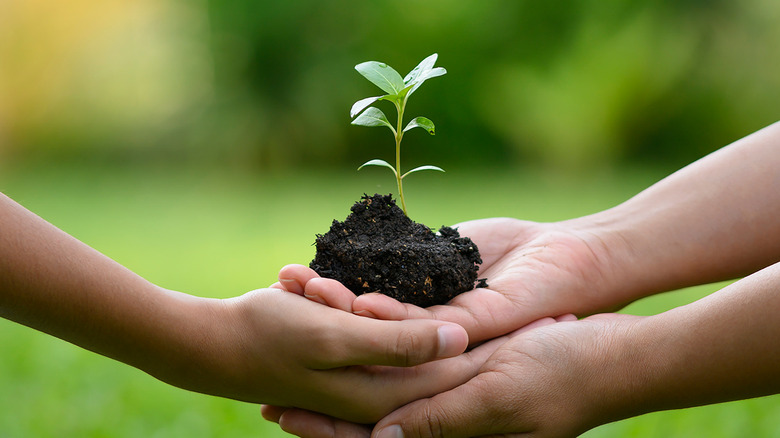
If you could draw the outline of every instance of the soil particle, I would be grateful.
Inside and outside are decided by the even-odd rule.
[[[481,259],[477,246],[467,237],[461,237],[456,229],[444,226],[435,234],[427,226],[411,221],[396,204],[390,195],[376,195],[372,196],[365,195],[351,207],[351,213],[344,222],[334,220],[329,231],[316,239],[316,256],[309,266],[321,276],[338,280],[357,295],[372,292],[380,292],[401,301],[424,307],[446,303],[457,295],[474,288]],[[479,287],[487,287],[486,279],[479,279]]]

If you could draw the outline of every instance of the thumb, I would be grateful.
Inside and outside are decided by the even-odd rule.
[[[483,391],[478,390],[485,385],[474,384],[480,379],[481,374],[465,384],[446,392],[438,394],[432,398],[415,401],[393,412],[376,424],[371,438],[430,438],[445,437],[452,438],[480,436],[493,433],[489,430],[491,423],[483,423],[491,418],[489,413],[484,410],[492,404],[489,400],[483,400],[489,396]]]
[[[349,322],[339,327],[346,334],[340,337],[338,350],[330,354],[327,367],[354,365],[382,365],[407,367],[421,364],[432,360],[456,356],[465,351],[468,345],[468,336],[464,328],[456,324],[430,320],[384,321],[347,314]]]

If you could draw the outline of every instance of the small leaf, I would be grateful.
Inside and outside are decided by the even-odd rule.
[[[423,61],[422,61],[413,69],[409,72],[403,80],[404,84],[408,85],[412,83],[424,72],[433,68],[433,67],[439,54],[435,53],[425,58]]]
[[[374,107],[369,107],[361,114],[350,123],[355,125],[371,127],[386,126],[395,132],[395,130],[388,120],[384,113],[380,110]]]
[[[403,80],[398,72],[386,64],[374,61],[368,61],[355,66],[356,70],[367,79],[389,94],[399,94],[405,87]]]
[[[419,127],[424,129],[429,132],[430,135],[435,135],[435,127],[432,121],[425,117],[420,116],[411,120],[404,129],[403,132],[406,132],[414,128]]]
[[[379,100],[383,96],[376,96],[362,99],[354,103],[350,111],[350,117],[353,118],[358,114],[375,102]]]
[[[399,95],[392,95],[388,94],[386,95],[366,98],[358,101],[354,103],[350,111],[350,116],[353,118],[358,114],[371,105],[375,102],[380,100],[384,100],[396,103],[399,103],[400,99]]]
[[[381,166],[390,168],[397,177],[397,173],[395,168],[387,162],[383,160],[379,159],[373,159],[361,165],[357,170],[361,170],[363,167],[372,165],[375,166]]]
[[[437,67],[422,73],[414,82],[407,85],[407,88],[410,88],[406,95],[411,95],[417,89],[428,79],[436,77],[441,76],[447,73],[446,69],[442,67]]]
[[[445,172],[444,170],[436,166],[430,165],[425,165],[410,170],[405,173],[401,178],[403,179],[404,178],[408,175],[414,172],[416,172],[424,170],[434,170],[438,171]]]

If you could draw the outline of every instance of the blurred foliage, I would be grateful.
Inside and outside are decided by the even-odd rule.
[[[410,166],[431,160],[444,165],[531,162],[567,169],[589,168],[595,164],[653,160],[676,166],[707,153],[778,119],[780,112],[780,25],[780,3],[773,0],[624,2],[616,0],[529,1],[507,0],[480,2],[457,0],[347,2],[343,1],[169,0],[72,0],[64,3],[41,0],[6,0],[0,3],[0,159],[4,162],[35,158],[70,160],[209,162],[266,168],[305,164],[355,166],[378,154],[392,154],[392,145],[375,131],[349,126],[350,103],[374,91],[352,68],[364,60],[384,61],[405,71],[434,51],[449,74],[420,92],[408,115],[429,114],[438,127],[436,138],[422,142],[423,133],[409,136],[405,153]]]

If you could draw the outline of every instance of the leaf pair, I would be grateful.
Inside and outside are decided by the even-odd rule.
[[[351,124],[372,127],[379,126],[386,126],[397,136],[396,129],[389,121],[383,112],[377,108],[370,106],[378,101],[383,100],[393,102],[401,114],[408,98],[428,79],[446,74],[446,70],[441,67],[434,67],[438,55],[434,53],[423,60],[402,79],[398,72],[385,63],[373,61],[364,62],[355,66],[356,70],[367,79],[388,94],[365,98],[354,103],[350,111],[351,118],[361,114]],[[403,129],[403,133],[418,126],[433,135],[436,127],[430,119],[423,117],[416,117]]]
[[[356,119],[351,123],[355,125],[373,127],[384,126],[388,127],[396,135],[396,128],[394,128],[382,111],[375,107],[371,107],[367,109]],[[418,127],[425,129],[429,134],[434,135],[435,133],[435,127],[432,121],[426,117],[418,116],[410,121],[402,131],[405,132]]]
[[[396,170],[393,166],[384,160],[378,159],[373,159],[361,165],[358,169],[359,170],[366,166],[372,165],[377,166],[381,166],[385,167],[390,168],[396,177],[399,178],[398,172]],[[425,170],[435,170],[443,172],[445,171],[439,167],[431,165],[424,165],[410,170],[400,176],[400,180],[404,178],[408,175],[415,172]]]
[[[364,62],[354,67],[360,74],[386,92],[388,97],[398,96],[402,97],[410,95],[424,82],[428,79],[446,74],[446,69],[439,67],[433,67],[439,55],[434,53],[423,60],[402,79],[399,73],[391,67],[385,63],[373,61]]]

